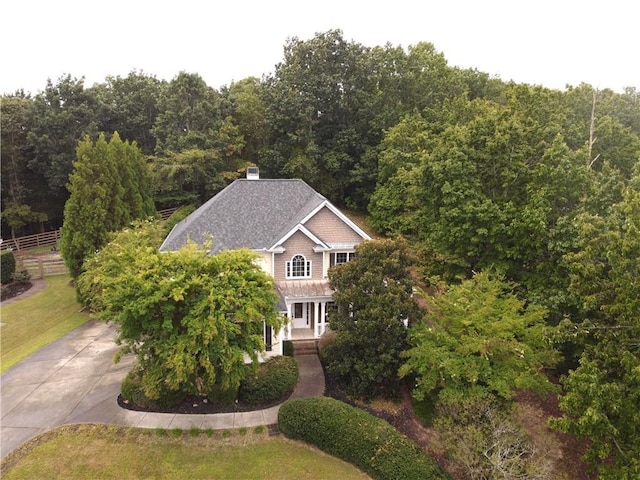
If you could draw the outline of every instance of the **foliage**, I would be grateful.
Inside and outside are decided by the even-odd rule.
[[[291,394],[298,378],[298,369],[297,362],[291,357],[275,357],[260,365],[257,369],[250,365],[245,365],[246,371],[244,378],[238,387],[223,388],[220,382],[213,385],[205,392],[208,399],[214,403],[221,405],[226,405],[238,402],[249,405],[261,405],[272,402],[281,401]],[[154,410],[160,410],[172,407],[184,400],[185,394],[179,391],[171,391],[166,388],[162,391],[157,399],[151,399],[146,395],[143,383],[144,373],[139,366],[129,372],[123,381],[121,387],[121,394],[123,398],[140,406]]]
[[[384,239],[363,242],[356,247],[354,259],[347,263],[335,266],[329,272],[329,283],[334,292],[333,298],[338,308],[329,313],[330,328],[336,335],[336,341],[327,346],[323,354],[328,372],[336,376],[348,393],[355,396],[369,398],[378,394],[392,395],[398,391],[397,371],[402,361],[400,355],[406,346],[406,322],[417,310],[412,297],[413,285],[409,272],[411,258],[407,243],[401,239],[394,240]]]
[[[123,380],[121,386],[121,394],[123,399],[134,403],[142,407],[154,410],[161,410],[164,408],[169,408],[181,402],[184,398],[184,394],[180,392],[172,391],[163,386],[160,387],[162,390],[156,399],[150,399],[145,393],[144,386],[142,382],[143,373],[138,365],[128,373]]]
[[[94,144],[87,136],[77,147],[77,157],[68,187],[71,195],[65,206],[65,221],[61,230],[60,250],[71,275],[75,279],[82,273],[84,260],[106,244],[108,233],[118,231],[133,220],[148,217],[156,212],[151,199],[145,164],[140,152],[135,144],[121,141],[116,132],[108,143],[102,134]]]
[[[255,372],[249,372],[244,380],[241,382],[238,394],[239,400],[245,403],[252,404],[261,404],[285,398],[292,392],[296,384],[298,377],[298,366],[296,361],[293,357],[282,356],[275,357],[260,365]]]
[[[272,279],[255,264],[253,253],[244,250],[226,251],[212,257],[191,243],[175,253],[161,254],[151,240],[161,227],[151,224],[145,228],[124,231],[116,237],[93,258],[79,282],[79,289],[86,299],[88,291],[94,296],[89,303],[101,317],[119,324],[118,341],[124,344],[122,352],[137,354],[145,396],[156,401],[166,392],[204,395],[215,385],[224,390],[237,389],[245,375],[245,355],[256,362],[258,352],[264,351],[263,322],[275,328],[280,328],[281,320],[275,309],[277,298]],[[141,242],[131,242],[138,236]]]
[[[27,116],[32,100],[23,94],[17,94],[12,96],[3,96],[1,100],[0,121],[2,128],[0,132],[0,143],[2,147],[2,160],[0,164],[1,174],[0,178],[3,204],[10,201],[21,205],[33,193],[34,181],[33,177],[29,180],[26,151],[27,135]]]
[[[283,355],[291,357],[295,356],[294,355],[294,349],[292,341],[286,339],[283,343]]]
[[[407,360],[400,370],[401,375],[415,377],[414,397],[421,400],[434,394],[467,396],[479,393],[488,393],[509,401],[519,389],[532,390],[538,393],[548,392],[554,388],[545,374],[545,369],[553,366],[558,356],[550,343],[549,328],[545,326],[545,310],[533,304],[526,304],[514,295],[512,286],[499,277],[486,273],[477,273],[472,279],[450,287],[446,291],[426,296],[430,311],[410,330],[409,341],[411,348],[404,354]]]
[[[240,165],[223,158],[217,150],[213,149],[204,150],[198,149],[189,149],[177,153],[168,151],[163,157],[150,157],[149,167],[154,194],[157,203],[161,206],[171,206],[189,203],[201,204],[224,188],[229,180],[233,179],[238,175],[236,171]]]
[[[289,400],[282,405],[278,414],[278,426],[280,431],[289,438],[305,441],[330,454],[355,465],[375,479],[425,479],[448,478],[433,460],[422,451],[419,446],[397,431],[385,421],[371,415],[365,411],[328,397],[311,397],[302,399]]]
[[[185,218],[192,213],[196,209],[194,205],[190,204],[181,207],[177,210],[165,221],[164,226],[165,230],[167,234],[172,230],[174,226]]]
[[[513,420],[504,407],[485,395],[464,397],[454,396],[444,396],[438,403],[435,425],[449,457],[461,477],[475,480],[494,479],[544,480],[550,477],[552,466],[550,462],[545,456],[546,452],[538,450],[518,424]]]
[[[17,283],[20,284],[29,284],[31,279],[31,275],[29,271],[25,269],[21,269],[15,271],[12,276],[12,281]]]
[[[185,72],[181,72],[162,89],[158,104],[159,111],[152,132],[156,140],[156,154],[170,151],[177,152],[193,149],[207,150],[213,147],[212,141],[221,121],[219,107],[219,93],[207,85],[200,75]]]
[[[13,251],[9,250],[3,250],[0,255],[0,282],[3,284],[10,283],[16,268],[16,260]]]
[[[159,113],[161,95],[166,83],[157,79],[155,76],[132,70],[126,77],[115,76],[108,76],[104,83],[96,85],[96,92],[102,104],[109,106],[109,112],[103,123],[103,131],[118,131],[122,139],[131,143],[135,142],[146,156],[154,152],[156,141],[152,134],[152,129]]]
[[[28,204],[18,204],[14,202],[8,202],[4,207],[0,215],[1,218],[8,224],[11,229],[11,234],[12,238],[15,238],[15,232],[28,224],[32,222],[43,222],[47,220],[47,215],[43,213],[34,212]]]
[[[590,440],[586,459],[593,468],[597,468],[602,478],[633,478],[640,475],[640,419],[637,406],[640,401],[640,352],[638,348],[640,337],[640,287],[637,281],[640,276],[640,192],[629,186],[622,202],[614,207],[607,217],[588,215],[580,217],[578,226],[580,251],[568,257],[571,276],[571,290],[581,301],[587,320],[579,325],[570,325],[570,331],[575,337],[586,338],[586,346],[576,369],[570,372],[562,382],[566,392],[559,403],[564,416],[551,421],[554,427]]]

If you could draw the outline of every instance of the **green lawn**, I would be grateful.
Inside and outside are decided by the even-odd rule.
[[[75,425],[62,427],[26,445],[16,457],[11,455],[5,459],[1,474],[3,480],[22,479],[129,479],[226,479],[337,480],[368,479],[366,475],[351,465],[300,442],[293,442],[281,436],[269,437],[264,427],[250,430],[220,431],[197,431],[149,430],[91,425]]]
[[[3,372],[29,355],[88,321],[89,317],[86,313],[80,313],[81,307],[76,301],[75,289],[69,285],[70,277],[66,275],[46,277],[48,287],[43,291],[10,304],[1,306],[1,320],[4,325],[0,329],[0,372]]]

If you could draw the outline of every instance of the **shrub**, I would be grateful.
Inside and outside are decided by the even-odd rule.
[[[213,403],[221,405],[229,405],[235,403],[238,398],[238,389],[236,388],[226,389],[222,388],[220,384],[215,384],[209,388],[207,392],[207,396]]]
[[[318,353],[319,357],[323,363],[326,363],[327,357],[327,351],[330,347],[332,345],[336,342],[336,333],[328,329],[320,338],[318,342]]]
[[[463,396],[456,393],[441,395],[437,405],[437,416],[434,423],[450,461],[451,468],[463,478],[516,478],[524,480],[548,479],[552,470],[549,452],[546,448],[540,448],[532,442],[513,416],[509,414],[507,403],[482,392],[471,396]]]
[[[134,369],[129,372],[122,381],[121,388],[121,395],[124,400],[129,401],[141,406],[150,407],[153,402],[146,397],[141,382],[140,373],[138,369]]]
[[[0,282],[3,284],[10,283],[16,267],[16,261],[12,250],[6,250],[1,253],[0,258]]]
[[[140,368],[133,368],[126,376],[123,380],[121,386],[121,394],[123,399],[134,403],[142,407],[157,410],[173,406],[179,403],[184,399],[185,395],[180,392],[171,391],[167,388],[159,387],[159,397],[152,399],[147,396],[145,392]]]
[[[294,355],[294,349],[292,341],[286,339],[283,343],[283,354],[284,356],[293,357]]]
[[[270,402],[282,399],[289,395],[293,390],[297,381],[298,375],[298,366],[296,361],[293,357],[283,356],[275,357],[260,365],[255,373],[249,373],[240,385],[239,394],[240,401],[252,405]]]
[[[390,424],[362,410],[328,397],[312,397],[290,400],[281,405],[278,416],[278,426],[280,431],[289,438],[307,442],[334,456],[353,464],[375,479],[440,479],[449,478],[434,461],[421,450],[414,442],[394,429]]]
[[[17,283],[20,284],[26,284],[30,283],[31,277],[31,275],[29,271],[25,269],[20,269],[22,270],[15,271],[12,276],[12,280]]]

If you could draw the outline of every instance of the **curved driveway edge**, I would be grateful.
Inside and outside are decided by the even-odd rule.
[[[91,320],[84,325],[56,341],[46,346],[0,375],[0,458],[4,459],[9,453],[23,443],[39,434],[61,425],[79,423],[100,423],[142,428],[225,429],[276,424],[279,406],[259,411],[215,414],[175,414],[140,412],[122,409],[117,403],[121,382],[136,361],[133,356],[124,356],[118,364],[113,363],[114,356],[119,348],[114,341],[116,335],[115,326],[99,320]],[[291,398],[324,394],[324,375],[317,355],[296,356],[299,366],[299,379]]]

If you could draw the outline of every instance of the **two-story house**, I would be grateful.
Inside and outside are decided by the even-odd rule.
[[[210,241],[210,253],[214,254],[227,249],[249,248],[258,254],[261,267],[274,278],[280,300],[277,308],[290,320],[279,333],[265,327],[266,356],[282,354],[283,340],[290,340],[319,338],[327,328],[327,312],[332,306],[332,294],[328,280],[328,269],[333,265],[349,261],[353,257],[355,245],[371,238],[325,198],[300,179],[260,179],[257,168],[249,167],[246,178],[236,180],[175,226],[160,247],[161,251],[167,252],[179,249],[189,240],[202,245]]]

